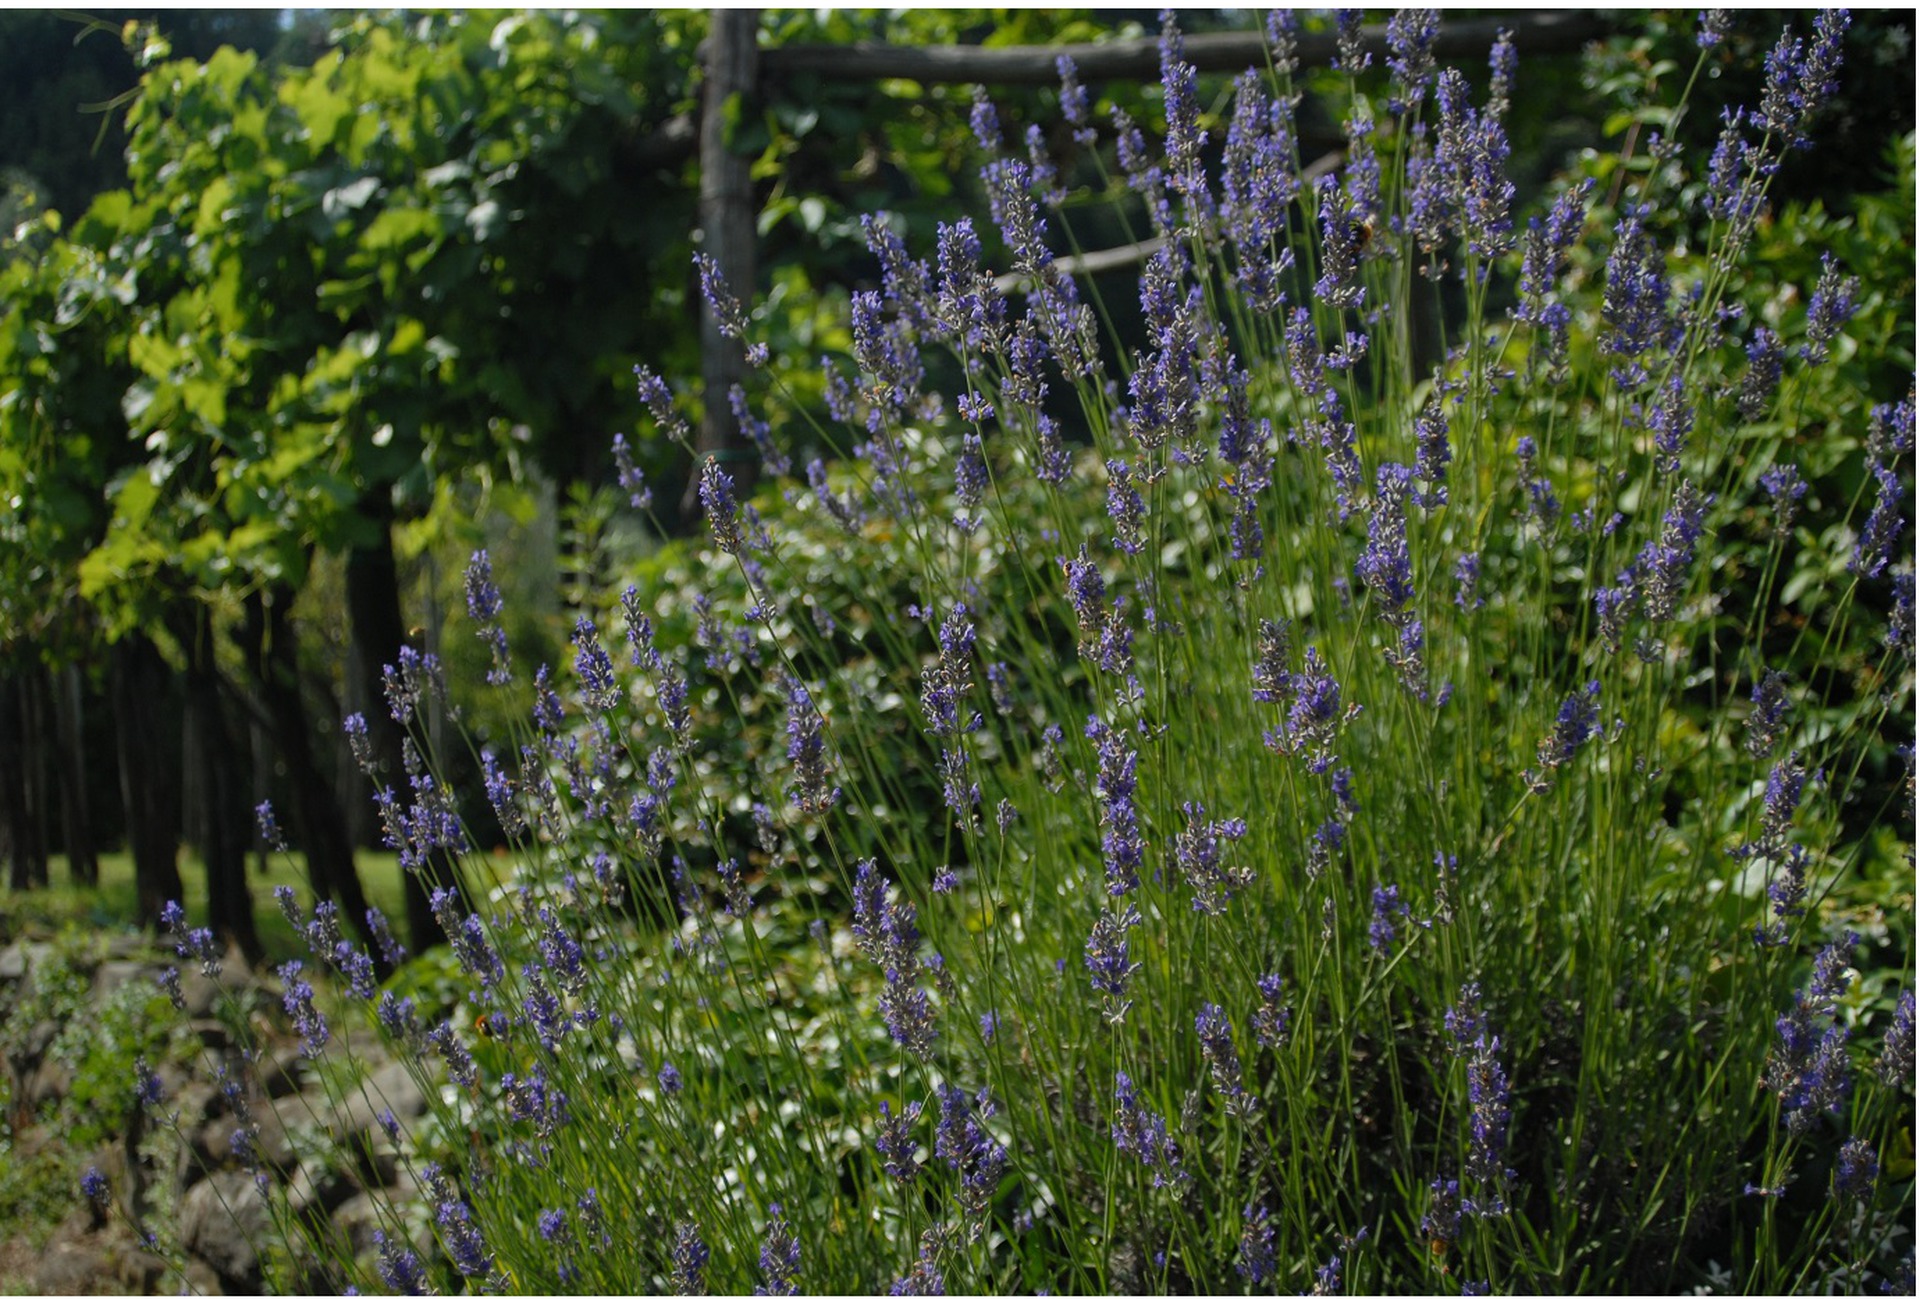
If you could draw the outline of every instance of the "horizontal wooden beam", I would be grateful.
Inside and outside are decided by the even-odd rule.
[[[847,80],[907,79],[923,83],[1050,84],[1057,81],[1056,58],[1070,54],[1083,81],[1126,78],[1155,79],[1160,74],[1157,41],[1145,38],[1100,43],[992,48],[976,46],[915,47],[879,42],[859,42],[847,45],[794,44],[761,50],[762,73],[774,77],[811,73]],[[1516,48],[1522,53],[1539,54],[1573,51],[1609,32],[1611,26],[1598,14],[1582,11],[1517,11],[1500,18],[1442,24],[1434,51],[1441,58],[1483,57],[1502,28],[1511,31]],[[1195,33],[1184,38],[1186,60],[1202,72],[1236,71],[1265,65],[1264,38],[1260,32]],[[1336,53],[1337,41],[1332,32],[1301,33],[1296,40],[1303,67],[1325,66]],[[1384,24],[1362,27],[1364,45],[1380,59],[1386,51]]]
[[[1105,249],[1056,257],[1051,264],[1054,269],[1067,275],[1089,275],[1123,269],[1142,264],[1167,244],[1166,237],[1157,236],[1136,243]],[[1336,170],[1346,157],[1342,150],[1320,156],[1301,170],[1301,180],[1309,185],[1320,176]],[[1030,278],[1017,272],[1010,272],[995,277],[995,287],[1003,296],[1030,287]]]

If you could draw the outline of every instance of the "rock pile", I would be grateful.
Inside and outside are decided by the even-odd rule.
[[[218,980],[182,967],[179,982],[189,1032],[200,1048],[154,1066],[166,1097],[157,1108],[133,1107],[124,1131],[98,1148],[68,1151],[72,1168],[99,1167],[111,1187],[111,1210],[81,1200],[42,1243],[46,1223],[0,1223],[0,1268],[12,1288],[40,1294],[151,1293],[157,1289],[236,1294],[262,1291],[264,1241],[281,1236],[260,1186],[284,1188],[287,1210],[340,1256],[371,1253],[380,1197],[397,1206],[419,1194],[378,1117],[389,1110],[403,1128],[425,1111],[428,1102],[404,1066],[382,1055],[376,1038],[356,1033],[347,1037],[348,1054],[367,1067],[351,1072],[309,1062],[285,1027],[277,980],[250,971],[236,956],[224,962]],[[54,1048],[72,1018],[99,1012],[117,991],[139,980],[153,986],[178,961],[138,935],[110,935],[79,955],[72,946],[20,940],[0,950],[0,1038],[9,1075],[11,1164],[59,1160],[75,1086],[75,1062]],[[35,995],[35,976],[61,961],[71,990],[85,977],[85,993],[61,1015],[47,1015],[46,999]],[[143,1231],[173,1241],[185,1255],[185,1274],[142,1244]],[[323,1291],[336,1286],[317,1271],[302,1289]],[[235,1023],[245,1023],[253,1052],[234,1040]],[[222,1087],[221,1070],[245,1085]]]

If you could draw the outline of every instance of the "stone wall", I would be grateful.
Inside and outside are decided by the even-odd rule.
[[[285,1213],[325,1241],[324,1252],[352,1257],[372,1252],[380,1197],[394,1206],[418,1196],[404,1162],[377,1120],[389,1110],[403,1128],[426,1110],[426,1099],[403,1065],[380,1054],[375,1037],[346,1033],[347,1054],[366,1065],[364,1072],[328,1070],[339,1103],[330,1102],[321,1070],[303,1056],[280,1011],[278,980],[249,971],[235,954],[223,963],[217,979],[182,968],[179,985],[185,1016],[184,1060],[155,1067],[166,1097],[157,1107],[138,1108],[116,1139],[73,1152],[76,1205],[40,1247],[32,1224],[0,1222],[0,1267],[11,1291],[47,1294],[193,1292],[216,1294],[260,1293],[264,1284],[261,1244],[280,1232],[261,1187],[284,1193]],[[164,971],[179,964],[169,951],[133,935],[115,934],[78,945],[19,940],[0,950],[0,1036],[11,1086],[9,1122],[15,1167],[54,1154],[65,1141],[76,1071],[53,1050],[67,1019],[50,1017],[33,993],[35,974],[57,961],[91,981],[75,1015],[96,1014],[119,989],[136,980],[156,985]],[[76,1178],[89,1165],[99,1168],[111,1185],[111,1204],[104,1208],[81,1199]],[[322,1269],[310,1268],[300,1289],[328,1293],[340,1285]],[[142,1246],[143,1231],[177,1245],[175,1263]],[[234,1041],[234,1023],[244,1023],[251,1043]],[[243,1084],[222,1086],[221,1071]]]

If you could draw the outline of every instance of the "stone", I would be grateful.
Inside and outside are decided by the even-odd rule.
[[[137,1246],[129,1240],[119,1244],[111,1251],[115,1266],[115,1278],[124,1294],[155,1294],[169,1278],[170,1269],[166,1260]],[[184,1269],[191,1293],[202,1295],[219,1295],[224,1293],[211,1269],[196,1260],[189,1260]],[[197,1276],[213,1286],[210,1290],[193,1283]],[[172,1288],[177,1288],[178,1273],[173,1273],[176,1284]]]
[[[384,1111],[390,1111],[403,1127],[426,1112],[429,1100],[403,1062],[391,1061],[372,1072],[363,1085],[352,1089],[340,1111],[332,1117],[332,1125],[342,1138],[360,1138],[380,1131],[378,1116]]]
[[[231,1034],[225,1024],[214,1018],[203,1018],[191,1021],[190,1027],[205,1049],[218,1053],[224,1052],[231,1046]]]
[[[42,1061],[34,1071],[23,1089],[21,1100],[32,1110],[38,1110],[41,1106],[56,1104],[67,1096],[73,1083],[73,1071],[64,1063],[56,1059],[49,1058]]]
[[[130,983],[143,982],[152,990],[158,991],[157,979],[163,967],[149,961],[135,960],[108,960],[102,962],[93,973],[92,995],[95,1001],[103,1000]]]
[[[60,1032],[62,1024],[53,1020],[40,1020],[29,1027],[23,1037],[17,1050],[10,1053],[15,1062],[34,1062],[42,1059]]]
[[[144,933],[124,930],[109,933],[104,940],[104,952],[109,959],[131,959],[144,956],[151,965],[154,948],[153,941]]]
[[[142,1251],[124,1222],[116,1220],[103,1224],[83,1205],[61,1222],[43,1247],[6,1274],[17,1285],[25,1281],[24,1292],[44,1294],[152,1294],[166,1267],[161,1260]]]
[[[308,1064],[298,1044],[287,1044],[273,1050],[262,1059],[257,1067],[259,1085],[266,1096],[275,1099],[291,1095],[300,1090],[308,1072]]]
[[[115,1260],[98,1246],[82,1241],[51,1241],[40,1253],[32,1269],[30,1292],[43,1295],[74,1295],[101,1294],[120,1289],[113,1276]]]
[[[48,958],[53,950],[51,944],[20,939],[0,950],[0,981],[12,982],[24,979],[30,970]]]
[[[178,962],[178,968],[183,1001],[188,1016],[195,1019],[209,1017],[226,999],[243,997],[250,989],[260,989],[261,981],[251,973],[237,951],[229,951],[222,961],[217,979],[208,979],[197,961]]]
[[[361,1190],[355,1181],[332,1160],[321,1161],[307,1160],[295,1170],[288,1184],[288,1207],[296,1215],[328,1218],[340,1206]]]
[[[362,1259],[374,1253],[376,1247],[372,1236],[377,1229],[394,1235],[403,1233],[405,1229],[399,1218],[404,1205],[419,1196],[415,1183],[380,1189],[376,1192],[357,1194],[340,1205],[332,1215],[332,1225],[337,1237],[346,1247],[350,1257]],[[421,1243],[416,1241],[415,1248],[421,1250]],[[431,1253],[429,1246],[423,1253]]]
[[[279,1104],[256,1103],[249,1108],[258,1129],[254,1138],[254,1148],[261,1164],[284,1174],[290,1173],[297,1163],[293,1135]],[[229,1112],[213,1118],[195,1132],[191,1141],[195,1158],[209,1168],[231,1168],[237,1163],[231,1139],[240,1126],[238,1118]],[[299,1122],[302,1116],[296,1112],[295,1119]]]
[[[218,1172],[187,1190],[180,1201],[178,1227],[180,1241],[185,1249],[211,1267],[225,1289],[258,1292],[262,1279],[261,1259],[255,1241],[272,1238],[273,1218],[251,1175],[240,1171]]]
[[[372,1236],[376,1230],[383,1230],[379,1206],[374,1196],[366,1193],[360,1193],[349,1198],[334,1210],[331,1220],[337,1238],[345,1245],[348,1256],[356,1259],[371,1253],[376,1247]]]
[[[206,1263],[196,1258],[189,1258],[184,1269],[184,1293],[199,1296],[222,1296],[228,1293],[214,1269]],[[156,1293],[155,1288],[150,1286],[139,1293]]]
[[[182,1122],[188,1124],[201,1124],[227,1111],[229,1107],[226,1099],[213,1084],[197,1077],[191,1077],[181,1085],[172,1103]]]

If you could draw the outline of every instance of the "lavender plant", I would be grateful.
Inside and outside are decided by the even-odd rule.
[[[531,714],[476,754],[510,865],[493,886],[438,893],[461,995],[432,1008],[373,987],[365,958],[316,912],[312,963],[285,971],[288,1009],[314,1052],[333,1049],[310,974],[323,970],[399,1050],[432,1101],[422,1133],[388,1133],[424,1191],[384,1223],[375,1256],[330,1263],[360,1287],[892,1293],[1268,1289],[1463,1293],[1871,1284],[1910,1276],[1911,1171],[1893,1142],[1912,1122],[1912,994],[1859,971],[1911,918],[1871,927],[1825,903],[1911,845],[1911,820],[1885,806],[1852,816],[1884,728],[1912,730],[1911,389],[1829,412],[1812,403],[1866,289],[1833,262],[1784,310],[1748,258],[1781,160],[1815,139],[1840,56],[1844,11],[1780,38],[1757,107],[1729,113],[1712,159],[1570,178],[1524,220],[1505,172],[1513,46],[1495,46],[1487,95],[1433,58],[1434,14],[1396,17],[1378,69],[1343,14],[1344,163],[1314,176],[1299,157],[1293,17],[1268,22],[1270,63],[1206,112],[1174,21],[1163,19],[1164,146],[1120,116],[1102,133],[1069,60],[1060,69],[1077,165],[1010,147],[985,99],[974,108],[999,251],[957,217],[922,261],[882,216],[866,224],[881,281],[851,300],[852,358],[830,358],[819,460],[775,438],[806,415],[768,368],[765,422],[748,392],[730,398],[764,452],[768,487],[749,500],[717,460],[698,470],[711,533],[686,582],[614,593],[576,624],[571,677],[538,668]],[[446,675],[424,659],[396,666],[393,714],[415,734],[407,773],[374,773],[391,846],[415,869],[473,850],[424,719],[450,707]],[[1129,213],[1160,241],[1140,276],[1140,345],[1121,350],[1089,288],[1055,261],[1057,208],[1076,176],[1109,174]],[[1812,422],[1865,443],[1868,478],[1820,536],[1789,527],[1809,488],[1790,430]],[[1843,683],[1796,678],[1771,629],[1799,616],[1800,638],[1875,647],[1853,670],[1851,730],[1809,722]],[[487,555],[467,569],[465,600],[495,684],[515,676]],[[1837,593],[1809,620],[1784,579],[1790,552],[1823,546]],[[662,434],[685,434],[672,387],[644,372],[640,391]],[[752,343],[753,318],[703,263],[717,318]],[[1760,571],[1728,571],[1729,541],[1754,536]],[[1702,18],[1703,62],[1727,29],[1718,12]],[[1417,340],[1437,317],[1447,344],[1429,357]],[[621,490],[646,499],[623,445]]]

